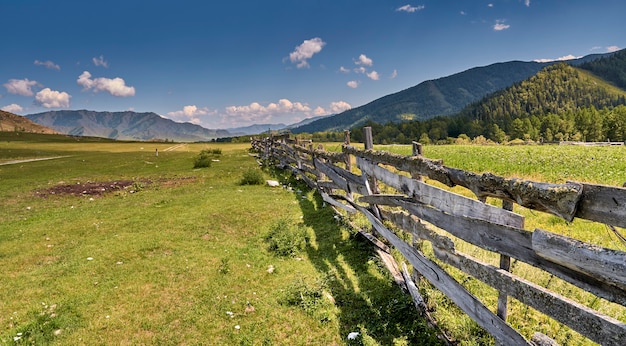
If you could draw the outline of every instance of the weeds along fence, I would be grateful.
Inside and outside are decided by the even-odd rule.
[[[569,221],[578,218],[604,223],[609,227],[626,227],[626,188],[571,182],[555,184],[500,177],[489,173],[479,174],[444,166],[440,160],[431,160],[421,156],[421,145],[414,142],[412,157],[373,150],[371,128],[365,128],[365,150],[351,146],[348,131],[341,152],[329,152],[308,142],[302,143],[288,136],[253,138],[250,144],[267,162],[293,171],[312,188],[317,189],[324,201],[349,213],[362,213],[372,225],[375,235],[394,247],[422,278],[426,279],[503,345],[524,345],[555,344],[554,340],[537,332],[529,340],[507,322],[507,311],[510,297],[556,320],[595,342],[604,345],[626,345],[626,324],[549,289],[518,276],[511,269],[511,259],[526,263],[607,301],[626,306],[626,253],[597,246],[542,229],[524,230],[525,217],[512,211],[514,203],[533,210],[549,213]],[[497,311],[493,312],[437,262],[448,264],[498,290]],[[458,250],[455,246],[459,239],[499,256],[499,266],[486,263]],[[425,181],[436,181],[449,187],[460,186],[469,189],[478,199],[469,198],[438,187]],[[424,240],[432,245],[433,260],[419,249]],[[486,203],[487,197],[501,200],[502,207]],[[415,305],[424,309],[418,293],[414,290]],[[414,281],[408,280],[406,285],[414,288]]]

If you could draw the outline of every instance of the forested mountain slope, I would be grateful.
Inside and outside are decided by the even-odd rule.
[[[473,68],[450,76],[424,82],[402,91],[382,97],[367,104],[315,122],[293,129],[293,133],[327,131],[338,131],[362,125],[369,120],[378,123],[396,122],[415,120],[424,120],[443,115],[451,115],[458,112],[469,103],[479,100],[489,94],[532,76],[549,64],[545,63],[513,61]]]

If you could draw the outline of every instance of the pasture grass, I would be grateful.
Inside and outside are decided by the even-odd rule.
[[[397,287],[371,251],[370,245],[355,235],[320,198],[284,172],[261,170],[248,152],[249,144],[187,144],[180,146],[170,143],[123,142],[62,136],[0,133],[0,163],[21,159],[60,157],[56,159],[0,165],[0,260],[3,269],[0,284],[0,344],[48,344],[71,345],[113,344],[316,345],[353,344],[378,345],[439,344],[433,333],[415,311],[409,298]],[[278,256],[270,250],[265,240],[278,219],[306,234],[304,247],[297,247],[291,257]],[[133,186],[97,195],[49,195],[50,188],[79,186],[91,182],[109,182],[133,180]],[[286,188],[240,184],[243,172],[256,170],[265,177],[279,180]],[[194,158],[204,149],[220,150],[219,160],[207,168],[193,169]],[[346,340],[350,332],[360,332],[356,340]]]

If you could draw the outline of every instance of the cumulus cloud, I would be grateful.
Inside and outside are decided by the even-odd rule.
[[[358,60],[355,61],[355,64],[359,65],[368,66],[372,66],[373,64],[373,60],[369,58],[364,54],[361,54],[358,59]]]
[[[34,60],[34,64],[39,66],[43,66],[49,69],[60,70],[60,66],[49,60],[45,61]]]
[[[581,58],[583,56],[575,56],[570,54],[570,55],[563,56],[555,59],[548,58],[536,59],[533,61],[543,63],[557,61],[564,61]]]
[[[349,72],[351,71],[343,66],[341,66],[339,70],[340,72],[345,73],[351,73]]]
[[[336,102],[332,102],[330,106],[330,113],[333,114],[337,114],[350,109],[353,107],[348,103],[344,101],[338,101]]]
[[[23,111],[23,109],[20,105],[16,104],[9,104],[11,105],[7,105],[1,108],[0,109],[7,112],[14,113],[18,113]]]
[[[424,9],[426,7],[423,5],[413,6],[409,4],[402,6],[397,8],[396,11],[399,12],[404,12],[413,13]]]
[[[107,68],[109,67],[109,65],[107,61],[105,61],[103,55],[99,56],[101,57],[93,57],[92,60],[95,66],[101,66]]]
[[[396,69],[394,69],[390,77],[388,78],[393,79],[395,79],[397,77],[398,73]]]
[[[496,22],[493,27],[493,30],[498,31],[502,31],[510,28],[510,25],[506,24],[504,24],[504,20],[496,20]]]
[[[366,74],[368,78],[370,78],[372,80],[379,80],[379,75],[377,71],[372,71]]]
[[[532,1],[528,0],[524,0],[524,3],[526,7],[530,7],[530,2]]]
[[[32,91],[32,87],[40,84],[35,81],[31,81],[28,79],[24,79],[20,80],[16,79],[10,79],[7,83],[3,84],[9,93],[18,95],[23,96],[33,96],[34,92]]]
[[[195,124],[201,124],[202,122],[199,117],[202,116],[216,114],[216,112],[210,110],[206,107],[202,108],[199,108],[195,105],[188,105],[184,106],[182,110],[167,113],[168,117],[172,118],[174,120],[179,120],[185,122],[189,122]]]
[[[46,108],[68,108],[70,104],[70,99],[71,97],[68,93],[51,90],[50,88],[45,88],[38,92],[35,97],[35,104],[42,106]]]
[[[303,113],[310,112],[311,108],[307,104],[299,102],[293,102],[287,99],[281,99],[276,103],[270,103],[265,106],[257,102],[254,102],[248,105],[242,106],[232,106],[226,107],[226,113],[230,115],[240,115],[246,117],[264,117],[269,115],[289,113]]]
[[[621,49],[617,46],[608,46],[607,48],[607,52],[615,52],[617,51]]]
[[[493,3],[489,3],[487,6],[491,8],[494,7]]]
[[[359,86],[359,82],[354,80],[347,82],[347,86],[354,89],[358,87]]]
[[[126,86],[125,81],[121,78],[117,77],[112,79],[100,77],[92,80],[91,75],[88,71],[84,71],[77,80],[77,83],[83,87],[83,90],[92,90],[96,92],[104,91],[109,93],[114,96],[121,97],[135,96],[135,88],[131,86]]]
[[[308,68],[309,66],[308,60],[312,58],[314,54],[319,53],[326,44],[321,38],[316,37],[309,40],[304,40],[302,44],[296,47],[294,51],[289,54],[289,59],[291,62],[296,64],[297,68]]]

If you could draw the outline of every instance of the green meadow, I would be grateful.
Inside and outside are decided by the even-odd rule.
[[[439,344],[434,334],[416,312],[409,298],[398,288],[366,242],[314,194],[285,173],[261,170],[245,144],[114,142],[102,139],[0,132],[0,232],[0,344],[117,345],[159,344],[170,345],[376,345]],[[282,187],[241,184],[249,175],[281,181]],[[209,167],[194,169],[194,159],[205,149],[213,155]],[[52,159],[8,164],[11,160]]]
[[[89,345],[98,344],[263,345],[439,345],[434,332],[417,313],[408,296],[399,289],[369,245],[316,194],[285,172],[259,167],[255,158],[249,155],[249,144],[116,142],[102,139],[0,132],[0,262],[3,268],[0,283],[0,344],[28,344]],[[626,180],[626,147],[494,146],[424,146],[425,157],[442,159],[447,166],[507,176],[559,183],[570,180],[621,186]],[[461,345],[493,344],[494,340],[423,279],[418,285],[434,317],[449,336]],[[514,210],[526,217],[526,229],[542,228],[624,252],[626,247],[605,225],[579,220],[568,223],[556,217],[516,206]],[[511,299],[508,322],[529,338],[536,330],[551,336],[563,345],[591,345],[575,332]],[[512,272],[620,320],[626,322],[626,308],[600,300],[553,277],[514,260]],[[449,267],[457,279],[495,311],[497,292]],[[459,250],[497,266],[498,257],[457,240]],[[410,146],[376,146],[380,150],[410,155]],[[275,188],[253,183],[257,178],[279,180],[282,187]],[[208,168],[193,168],[200,153],[207,153]],[[328,150],[340,150],[340,144],[328,143]],[[467,191],[454,187],[453,191],[468,195]]]

